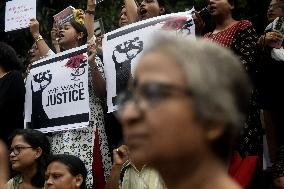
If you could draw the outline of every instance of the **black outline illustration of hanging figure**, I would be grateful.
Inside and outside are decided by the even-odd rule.
[[[49,70],[33,75],[33,80],[31,81],[32,99],[32,106],[31,123],[28,123],[28,127],[34,129],[44,128],[48,127],[49,123],[49,119],[43,108],[42,97],[42,93],[51,82],[52,80],[52,74],[50,74],[50,70]]]
[[[85,67],[86,65],[87,67],[87,57],[82,54],[81,54],[71,57],[65,65],[65,67],[72,68],[73,73],[71,73],[71,77],[74,77],[71,80],[77,81],[80,80],[80,76],[84,74],[86,72]]]
[[[116,46],[114,52],[113,50],[112,59],[115,63],[116,75],[116,96],[112,97],[112,101],[113,105],[117,105],[117,95],[121,92],[127,87],[128,81],[130,79],[131,75],[131,62],[143,49],[143,41],[140,40],[139,37],[135,37],[134,39],[123,42],[123,43]]]
[[[177,34],[190,35],[191,33],[191,29],[190,31],[192,25],[194,24],[193,19],[188,19],[187,17],[183,16],[177,16],[179,17],[174,17],[168,20],[166,20],[164,24],[161,28],[163,30],[169,31],[171,30],[176,31]]]

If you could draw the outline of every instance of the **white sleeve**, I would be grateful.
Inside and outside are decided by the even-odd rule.
[[[271,56],[274,60],[279,61],[284,61],[284,50],[282,46],[280,49],[273,48],[271,51]]]

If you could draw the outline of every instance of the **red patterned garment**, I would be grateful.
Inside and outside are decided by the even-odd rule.
[[[247,20],[242,20],[228,28],[224,30],[217,33],[210,32],[204,35],[204,38],[215,42],[223,46],[231,49],[239,56],[247,71],[250,72],[254,70],[256,70],[252,68],[255,67],[257,55],[257,35],[253,27],[251,22]]]
[[[252,25],[249,21],[245,20],[243,20],[238,22],[232,26],[224,30],[217,33],[210,32],[204,35],[204,38],[210,39],[212,41],[216,42],[225,47],[231,48],[231,46],[233,42],[233,40],[238,31],[239,31],[243,30],[249,27],[252,27]]]
[[[260,114],[258,105],[256,101],[257,92],[253,89],[249,105],[248,115],[240,136],[237,140],[234,149],[234,154],[231,158],[229,169],[230,174],[239,184],[245,188],[247,188],[251,183],[255,174],[257,163],[260,158],[262,154],[262,128],[260,120]],[[254,81],[257,70],[257,58],[258,53],[257,42],[257,35],[251,23],[247,20],[243,20],[238,22],[230,27],[226,29],[216,33],[210,32],[204,35],[204,38],[210,40],[230,49],[237,55],[239,56],[250,78]]]

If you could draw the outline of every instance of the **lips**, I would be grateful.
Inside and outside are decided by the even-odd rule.
[[[59,33],[59,37],[58,41],[60,41],[63,37],[64,39],[64,34],[61,32]]]
[[[216,5],[209,5],[209,12],[212,13],[216,10]]]
[[[12,165],[16,163],[18,161],[16,160],[10,160],[10,161]]]

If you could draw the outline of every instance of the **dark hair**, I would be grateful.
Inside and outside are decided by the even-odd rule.
[[[83,32],[83,37],[79,39],[78,45],[80,46],[83,45],[87,43],[87,39],[88,35],[87,30],[85,26],[85,25],[79,23],[73,19],[72,20],[71,18],[70,23],[72,26],[77,32],[78,33]]]
[[[171,11],[167,5],[165,1],[166,0],[157,0],[158,3],[161,8],[161,6],[165,8],[164,9],[165,11],[160,15],[170,14],[171,12]]]
[[[235,0],[228,0],[228,1],[230,5],[234,5],[235,4]]]
[[[70,172],[73,176],[77,176],[77,175],[81,174],[83,178],[83,181],[80,187],[80,189],[86,189],[86,183],[87,171],[85,165],[81,159],[73,155],[63,154],[56,154],[58,155],[53,155],[50,159],[48,163],[48,165],[52,163],[53,162],[58,162],[62,163],[68,167]]]
[[[11,46],[3,42],[0,42],[0,66],[7,72],[13,70],[21,70],[22,67],[15,51]]]
[[[18,129],[20,130],[15,130],[12,134],[10,138],[10,141],[12,141],[14,137],[19,135],[23,137],[26,142],[34,149],[38,148],[39,146],[42,150],[42,155],[36,160],[37,162],[37,171],[36,173],[31,180],[31,184],[36,187],[42,187],[44,186],[45,178],[45,171],[47,166],[47,162],[50,156],[50,144],[48,138],[41,132],[36,130],[30,129]]]

